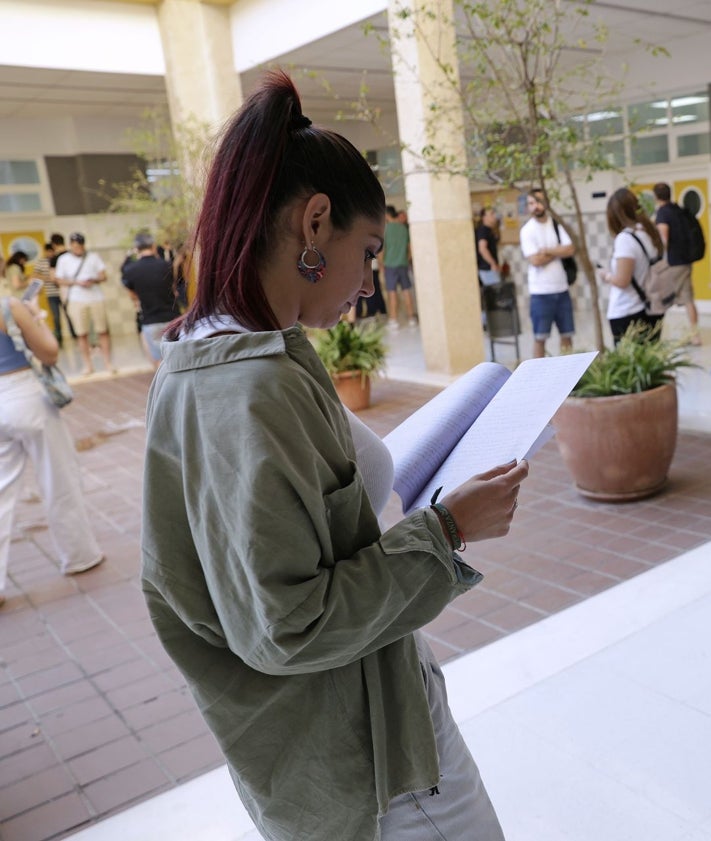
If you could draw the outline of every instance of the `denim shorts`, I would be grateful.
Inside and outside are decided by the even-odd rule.
[[[407,290],[411,288],[411,283],[409,275],[408,266],[403,266],[389,267],[385,266],[385,271],[386,291],[395,291],[399,285],[402,290]]]
[[[501,276],[499,272],[494,270],[479,270],[478,272],[481,283],[485,286],[497,284],[501,282]]]
[[[561,336],[565,337],[574,335],[574,322],[571,298],[568,290],[563,292],[547,294],[532,294],[530,300],[530,312],[535,340],[545,340],[550,336],[552,324],[555,324]]]
[[[162,359],[161,350],[162,335],[168,325],[168,322],[164,323],[158,323],[142,326],[141,331],[146,343],[149,352],[153,360],[158,362]]]

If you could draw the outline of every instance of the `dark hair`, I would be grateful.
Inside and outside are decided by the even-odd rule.
[[[196,320],[220,313],[231,315],[252,331],[281,329],[260,283],[259,270],[273,246],[281,222],[281,212],[293,199],[306,198],[320,192],[327,195],[331,203],[331,222],[337,230],[347,231],[359,216],[375,220],[383,216],[385,197],[378,181],[364,157],[350,142],[335,132],[313,126],[302,113],[299,95],[287,73],[273,70],[227,125],[211,166],[194,241],[199,251],[197,292],[189,311],[168,328],[167,337],[176,339],[181,323],[190,328]]]
[[[482,207],[476,219],[476,225],[480,226],[484,224],[483,220],[487,212],[491,211],[495,213],[495,209],[492,205],[487,205]]]
[[[532,188],[528,191],[527,196],[532,197],[547,207],[548,203],[547,198],[544,191],[540,188]]]
[[[664,182],[658,182],[653,187],[653,192],[657,200],[665,202],[669,202],[671,199],[671,192],[670,188],[668,184]]]
[[[620,188],[610,197],[607,207],[607,222],[610,233],[615,236],[626,228],[634,228],[638,222],[649,236],[658,252],[663,253],[664,247],[659,233],[656,227],[641,207],[638,197],[629,188]]]
[[[22,266],[21,260],[28,261],[28,254],[22,250],[18,250],[13,253],[7,261],[6,266],[8,267],[14,265]]]
[[[65,240],[63,235],[58,233],[53,233],[50,238],[51,245],[65,245]]]
[[[385,207],[386,213],[389,217],[396,217],[398,212],[394,206],[389,204]]]

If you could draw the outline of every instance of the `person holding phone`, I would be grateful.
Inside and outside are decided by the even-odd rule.
[[[23,353],[17,350],[8,332],[8,320],[12,319],[19,329],[25,343],[40,362],[49,365],[56,363],[59,349],[57,341],[35,301],[38,287],[30,285],[23,300],[6,296],[0,302],[0,605],[4,604],[14,510],[19,497],[21,478],[28,459],[32,462],[47,515],[49,530],[61,570],[66,575],[83,572],[99,564],[105,558],[94,537],[82,491],[75,447],[67,427],[57,408],[48,398]]]

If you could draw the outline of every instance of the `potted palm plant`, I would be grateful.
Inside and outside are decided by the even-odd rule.
[[[363,322],[352,324],[342,319],[332,328],[313,331],[313,338],[316,351],[333,381],[337,392],[343,404],[353,411],[367,408],[370,404],[370,389],[371,379],[385,368],[385,348],[383,327],[373,322]]]
[[[633,324],[615,348],[606,350],[596,358],[553,419],[559,450],[579,492],[589,499],[615,502],[635,500],[650,496],[663,488],[675,450],[678,424],[676,373],[680,368],[695,367],[682,343],[662,340],[645,332],[644,326]]]

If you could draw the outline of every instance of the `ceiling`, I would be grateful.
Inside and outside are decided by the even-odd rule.
[[[147,107],[167,106],[165,85],[162,77],[0,66],[0,117],[52,117],[65,115],[138,119]],[[381,47],[376,34],[365,35],[359,23],[277,58],[281,67],[292,68],[302,95],[305,113],[331,115],[357,97],[362,83],[367,84],[369,104],[392,111],[394,98],[389,56]],[[609,26],[610,35],[606,50],[623,57],[634,49],[633,38],[664,44],[671,52],[673,60],[698,62],[698,56],[685,57],[682,48],[675,52],[676,45],[707,30],[711,35],[711,0],[609,0],[598,0],[590,10]],[[243,92],[249,92],[259,76],[261,68],[242,73]],[[376,32],[383,35],[387,32],[385,16],[381,14],[371,19]],[[697,82],[704,87],[711,79],[711,73],[701,72]]]

